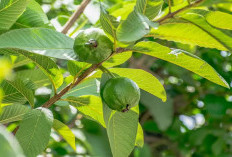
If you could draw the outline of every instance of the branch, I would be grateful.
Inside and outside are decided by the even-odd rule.
[[[200,0],[196,1],[196,2],[189,5],[187,5],[187,6],[172,13],[170,13],[160,19],[155,22],[157,22],[161,23],[168,19],[173,17],[177,14],[188,9],[196,6],[203,2],[205,0]]]
[[[84,0],[78,8],[73,14],[66,24],[65,25],[62,31],[63,34],[66,34],[71,27],[72,27],[75,22],[80,16],[83,12],[84,10],[91,0]]]
[[[115,54],[121,53],[126,51],[130,51],[127,49],[121,48],[117,48],[116,51],[111,54],[108,58],[101,62],[97,64],[94,64],[86,70],[83,74],[79,76],[75,82],[70,84],[67,86],[61,91],[57,94],[55,95],[51,98],[44,104],[43,103],[42,107],[48,108],[54,104],[56,102],[61,99],[62,96],[64,95],[70,90],[76,86],[80,83],[94,71],[102,65],[102,63],[103,63],[109,59]]]
[[[82,81],[95,70],[100,66],[102,66],[100,65],[104,62],[100,62],[102,63],[94,64],[89,68],[79,77],[77,79],[73,84],[70,84],[63,89],[62,91],[55,95],[51,98],[44,104],[43,103],[42,107],[48,108],[52,105],[57,101],[65,94],[70,90],[76,86]]]

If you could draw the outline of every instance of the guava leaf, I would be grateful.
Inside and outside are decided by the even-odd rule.
[[[28,70],[22,70],[17,72],[16,74],[16,78],[18,78],[22,80],[27,80],[27,79],[33,82],[35,86],[36,89],[40,87],[42,87],[46,86],[51,85],[51,82],[49,78],[45,75],[41,69],[35,69],[31,70],[32,69]]]
[[[137,146],[142,148],[144,144],[144,136],[142,127],[139,123],[137,130],[137,134],[136,137],[135,146]]]
[[[123,64],[124,63],[129,59],[131,58],[132,54],[132,53],[130,50],[129,52],[125,52],[117,54],[116,54],[102,64],[104,67],[112,67]]]
[[[231,26],[232,20],[232,16],[231,14],[223,13],[225,12],[215,11],[210,11],[212,12],[208,12],[206,15],[206,19],[209,24],[213,26],[218,28],[232,30],[232,24]]]
[[[62,136],[73,149],[74,150],[76,150],[75,141],[75,136],[68,126],[56,119],[54,119],[53,124],[53,128]]]
[[[210,81],[227,88],[229,88],[229,86],[227,82],[217,73],[215,69],[208,64],[208,63],[196,56],[185,51],[177,49],[171,49],[154,42],[140,42],[135,45],[133,49],[134,51],[148,55],[164,60],[182,67],[199,75],[209,80]]]
[[[25,155],[23,153],[22,149],[19,144],[15,137],[9,132],[8,132],[6,128],[0,125],[0,140],[1,146],[0,148],[1,156],[8,157],[25,157]]]
[[[84,62],[72,61],[68,61],[67,68],[68,66],[68,70],[72,76],[76,76],[77,74],[81,75],[87,68],[91,66],[92,65]]]
[[[51,111],[45,108],[37,108],[39,109],[34,109],[29,112],[25,114],[19,126],[19,128],[16,134],[16,137],[21,145],[24,152],[27,157],[32,157],[36,156],[42,152],[46,147],[49,141],[51,130],[53,123],[53,115]]]
[[[118,26],[116,34],[118,40],[122,42],[132,42],[137,40],[141,38],[145,35],[149,33],[150,29],[148,24],[147,23],[146,17],[140,13],[134,10],[134,11],[130,13],[125,21],[124,21]]]
[[[26,114],[30,109],[26,106],[17,104],[15,105],[11,105],[5,106],[1,108],[0,117],[0,123],[3,124],[9,123],[12,122],[21,120],[25,113]]]
[[[63,34],[50,29],[44,28],[26,28],[24,29],[20,29],[12,30],[1,35],[0,36],[0,48],[15,48],[24,50],[38,54],[50,57],[59,58],[59,59],[74,60],[78,58],[73,50],[73,48],[74,40],[68,37]]]
[[[11,1],[1,1],[0,4],[0,30],[6,30],[10,29],[11,26],[15,23],[19,16],[20,15],[23,13],[26,7],[30,0],[13,0]]]
[[[103,29],[106,34],[111,36],[115,41],[116,39],[116,30],[119,23],[119,22],[116,21],[116,18],[108,14],[108,12],[104,9],[102,5],[100,7],[101,10],[100,15],[100,21]]]
[[[28,88],[27,87],[24,81],[20,80],[21,79],[18,79],[14,80],[5,80],[0,86],[3,90],[5,94],[4,94],[2,102],[5,103],[25,103],[27,100],[33,109],[34,106],[34,94],[32,90]]]
[[[225,48],[221,50],[227,50],[232,52],[232,41],[231,43],[232,38],[228,35],[226,34],[222,31],[213,27],[207,22],[205,17],[209,11],[198,9],[192,9],[186,13],[181,15],[181,17],[190,23],[191,23],[205,31],[208,34],[214,38],[219,43]]]
[[[112,153],[114,157],[128,157],[134,148],[136,142],[136,138],[138,125],[138,119],[139,115],[133,111],[131,109],[130,111],[125,113],[119,112],[115,111],[117,112],[112,111],[107,124],[106,123],[107,132],[110,143]]]
[[[75,107],[79,111],[86,116],[91,119],[94,120],[99,123],[103,126],[105,127],[105,123],[102,114],[103,116],[102,105],[101,98],[96,96],[89,95],[77,97],[72,96],[65,99],[63,100],[66,101],[71,105]]]
[[[54,87],[56,89],[62,85],[63,81],[63,76],[61,72],[56,64],[53,60],[48,57],[39,54],[35,54],[25,50],[15,49],[0,49],[0,53],[2,54],[15,55],[21,55],[34,63],[47,75]],[[22,60],[25,62],[28,60]]]
[[[230,42],[232,38],[221,30],[211,26],[207,21],[207,15],[210,11],[197,9],[193,9],[183,13],[182,14],[178,16],[183,18],[181,19],[171,19],[166,21],[159,26],[158,29],[152,29],[149,35],[146,36],[153,36],[153,37],[167,40],[171,41],[180,42],[184,44],[188,44],[202,47],[211,48],[215,48],[219,50],[231,51],[232,49],[232,43]]]
[[[49,23],[48,19],[46,15],[39,4],[34,0],[30,0],[29,4],[27,5],[26,9],[23,13],[18,19],[13,26],[13,28],[21,28],[36,27],[40,27],[44,26]]]
[[[136,4],[135,9],[142,14],[148,17],[149,20],[153,20],[160,12],[162,8],[163,4],[163,0],[137,0]]]

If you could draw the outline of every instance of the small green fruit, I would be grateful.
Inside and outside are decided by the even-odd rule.
[[[103,99],[108,106],[110,108],[114,110],[125,112],[129,110],[130,108],[135,106],[138,105],[140,97],[140,90],[136,83],[129,79],[124,77],[121,77],[117,78],[112,78],[107,81],[104,87],[102,95],[103,97]]]
[[[110,39],[106,36],[102,30],[97,28],[89,28],[91,29],[87,29],[79,33],[75,40],[74,45],[74,50],[75,52],[78,56],[80,60],[81,61],[89,63],[96,64],[101,62],[108,58],[111,54],[113,50],[113,44]]]

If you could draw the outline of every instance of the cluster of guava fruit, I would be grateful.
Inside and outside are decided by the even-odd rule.
[[[74,45],[74,50],[78,57],[80,61],[81,61],[93,64],[97,64],[102,62],[106,60],[110,57],[113,52],[113,44],[111,41],[104,33],[101,29],[94,28],[90,28],[83,31],[79,33],[75,40]],[[107,104],[107,106],[113,110],[118,110],[116,111],[124,112],[129,111],[130,108],[135,106],[138,105],[140,97],[140,90],[136,83],[130,79],[129,78],[121,77],[111,77],[105,84],[102,91],[102,97],[103,101]]]

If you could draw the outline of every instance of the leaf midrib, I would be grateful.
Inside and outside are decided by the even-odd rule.
[[[4,10],[10,7],[16,3],[20,1],[18,0],[14,2],[4,8],[3,7],[0,11],[0,13]]]
[[[28,150],[32,142],[33,136],[34,138],[35,131],[38,125],[38,123],[40,119],[41,115],[42,117],[42,112],[41,114],[42,110],[39,115],[36,117],[38,117],[34,128],[33,132],[30,137],[30,139],[27,147],[26,150]]]
[[[21,116],[25,115],[25,113],[24,113],[17,115],[18,116],[11,117],[7,119],[1,120],[0,123],[4,124],[6,121],[8,123],[9,120],[17,118]],[[18,120],[20,120],[19,118]],[[11,120],[11,122],[12,122],[12,121]]]

